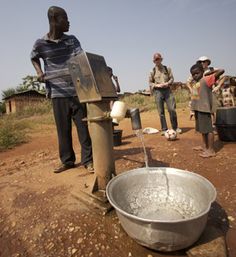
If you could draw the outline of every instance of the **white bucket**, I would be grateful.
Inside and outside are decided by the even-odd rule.
[[[127,107],[125,103],[121,101],[115,101],[114,103],[111,111],[110,116],[118,122],[122,120],[125,116],[127,111]]]

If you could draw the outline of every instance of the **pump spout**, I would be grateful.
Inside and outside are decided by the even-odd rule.
[[[140,114],[140,112],[138,108],[134,108],[128,109],[125,103],[121,101],[115,101],[112,108],[110,115],[110,117],[114,120],[112,121],[118,124],[119,124],[120,121],[125,118],[131,118],[131,121],[132,129],[136,131],[142,129]]]
[[[142,128],[141,120],[140,116],[140,112],[138,108],[133,108],[128,110],[128,114],[127,114],[131,119],[131,121],[132,129],[136,131],[137,130],[143,129]]]

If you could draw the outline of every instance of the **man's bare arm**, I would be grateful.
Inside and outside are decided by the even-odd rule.
[[[31,59],[31,61],[36,71],[38,79],[40,82],[45,82],[44,78],[44,74],[42,70],[40,60],[38,59]]]

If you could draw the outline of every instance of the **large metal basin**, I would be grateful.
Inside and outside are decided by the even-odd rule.
[[[162,168],[143,168],[131,170],[123,173],[110,180],[106,188],[107,197],[110,203],[115,209],[122,226],[129,236],[135,240],[140,244],[159,251],[173,251],[185,248],[191,245],[198,240],[206,225],[208,213],[212,203],[216,197],[216,191],[213,185],[205,178],[195,173],[177,169],[164,167]]]

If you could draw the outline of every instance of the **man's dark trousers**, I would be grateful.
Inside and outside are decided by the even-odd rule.
[[[72,119],[76,127],[81,147],[81,162],[84,166],[92,161],[92,149],[91,140],[88,129],[87,123],[81,120],[86,116],[86,109],[85,104],[80,104],[78,97],[67,97],[63,98],[52,98],[53,111],[57,129],[59,148],[59,152],[60,158],[62,163],[66,165],[66,164],[70,165],[75,163],[75,154],[73,149],[72,138]]]

